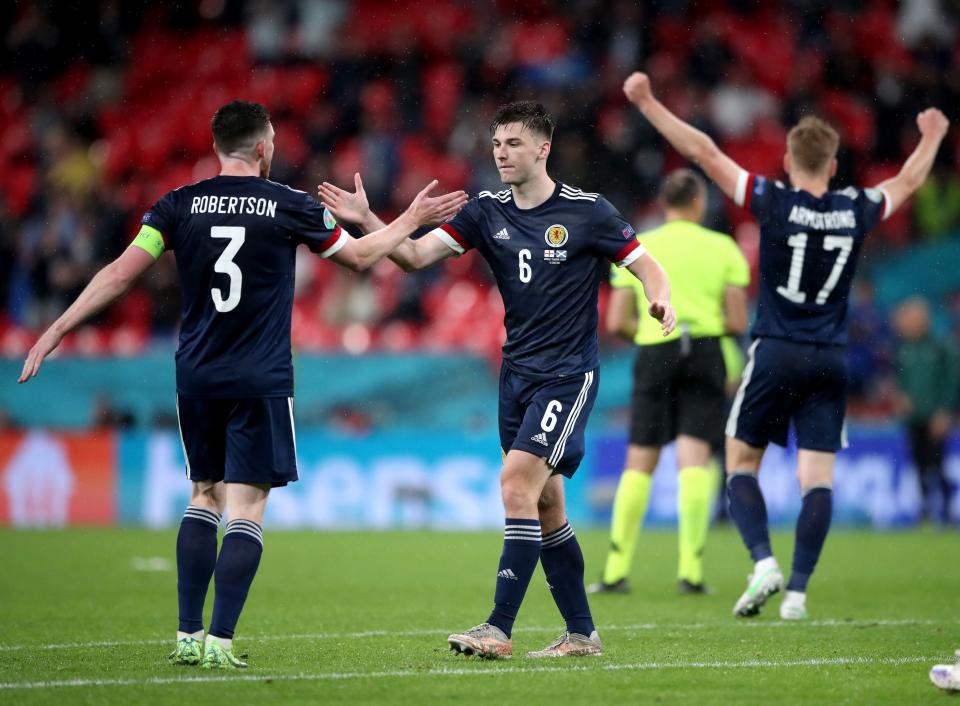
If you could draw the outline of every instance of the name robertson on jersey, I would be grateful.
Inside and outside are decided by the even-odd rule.
[[[819,230],[832,230],[840,228],[856,228],[856,218],[853,210],[821,212],[815,211],[799,206],[793,206],[788,219],[792,223]]]
[[[208,196],[199,196],[192,199],[190,214],[206,213],[229,214],[253,214],[275,218],[277,205],[276,201],[262,198],[248,197]]]

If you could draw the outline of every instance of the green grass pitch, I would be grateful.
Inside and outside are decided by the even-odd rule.
[[[446,635],[485,620],[489,610],[500,544],[498,533],[320,533],[267,531],[264,557],[237,634],[237,652],[248,653],[251,670],[228,674],[167,665],[176,623],[174,532],[113,529],[42,532],[0,531],[0,704],[107,704],[226,703],[237,705],[364,703],[629,704],[893,704],[960,703],[934,689],[926,676],[932,662],[949,660],[960,641],[960,537],[951,532],[871,533],[837,531],[830,537],[809,594],[810,623],[785,625],[777,617],[778,596],[759,618],[737,622],[729,614],[750,566],[735,533],[726,528],[712,533],[706,573],[717,594],[706,597],[677,597],[674,592],[675,537],[666,531],[642,534],[631,595],[593,597],[592,606],[606,650],[602,658],[537,662],[523,657],[526,650],[541,648],[563,629],[540,572],[534,576],[514,634],[515,659],[493,663],[456,657],[446,649]],[[606,541],[603,531],[581,532],[590,580],[601,567]],[[789,565],[790,535],[775,534],[774,543],[782,564]]]

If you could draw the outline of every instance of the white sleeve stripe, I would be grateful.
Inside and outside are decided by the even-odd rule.
[[[741,169],[738,177],[734,196],[734,200],[737,205],[742,207],[745,202],[747,186],[749,178],[749,173],[745,170]]]
[[[428,233],[434,235],[437,237],[452,250],[459,254],[463,254],[465,251],[463,247],[451,236],[439,227],[434,229]]]
[[[638,245],[620,261],[616,263],[617,267],[627,267],[647,252],[645,247],[642,245]]]
[[[320,253],[320,257],[324,259],[331,257],[333,255],[346,245],[347,241],[350,236],[341,228],[339,237],[332,245],[322,252]]]
[[[878,190],[883,194],[884,202],[884,208],[882,216],[882,220],[886,220],[891,214],[891,206],[892,206],[890,197],[888,193],[883,187]]]

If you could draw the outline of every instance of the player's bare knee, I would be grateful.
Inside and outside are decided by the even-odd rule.
[[[190,505],[196,507],[200,507],[212,510],[220,514],[224,513],[226,498],[224,484],[221,482],[205,481],[194,481],[192,484]]]
[[[631,444],[628,448],[625,469],[626,470],[638,471],[649,475],[653,474],[659,460],[660,449],[656,447],[643,447]]]
[[[765,449],[753,447],[738,439],[731,437],[727,437],[725,451],[727,472],[741,472],[758,473],[764,450]]]

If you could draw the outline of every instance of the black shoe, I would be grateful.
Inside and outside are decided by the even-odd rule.
[[[677,588],[677,593],[681,595],[710,595],[714,592],[707,587],[705,583],[693,583],[686,579],[682,579],[678,581]]]
[[[591,584],[587,587],[587,593],[592,594],[610,593],[617,594],[626,594],[630,592],[629,584],[626,578],[622,578],[615,582],[609,584],[602,581]]]

